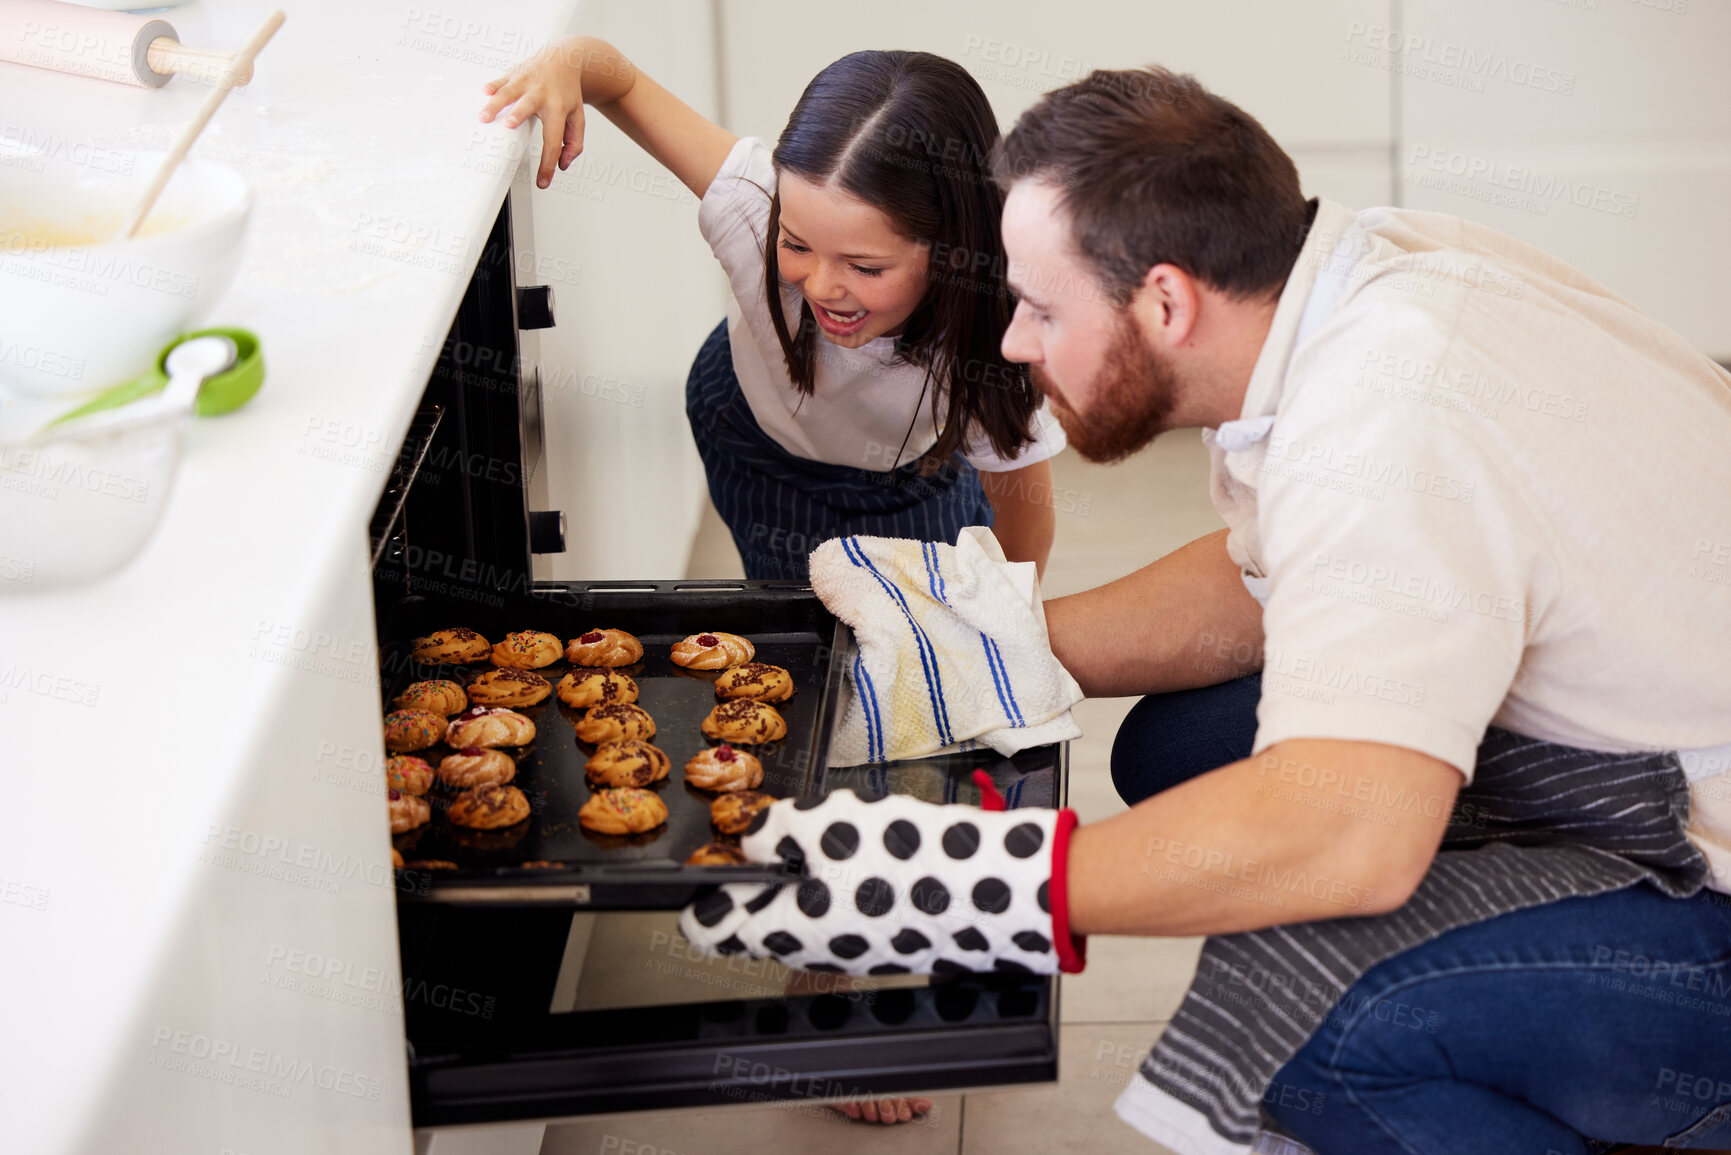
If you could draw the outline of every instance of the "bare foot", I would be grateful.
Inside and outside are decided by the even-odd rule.
[[[833,1109],[854,1120],[889,1125],[911,1121],[914,1117],[928,1113],[933,1108],[930,1099],[885,1098],[878,1100],[870,1100],[828,1105]]]

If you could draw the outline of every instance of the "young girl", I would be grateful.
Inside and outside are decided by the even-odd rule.
[[[829,537],[857,534],[952,542],[963,525],[992,525],[1009,559],[1045,563],[1053,538],[1049,459],[1065,442],[1021,366],[1004,360],[999,345],[1012,311],[998,229],[1002,198],[988,171],[999,129],[983,92],[960,65],[926,53],[868,51],[845,56],[810,81],[772,153],[760,139],[735,137],[686,106],[603,41],[578,36],[554,44],[490,85],[482,121],[509,107],[508,127],[538,114],[544,139],[537,183],[543,188],[582,151],[584,102],[593,104],[699,197],[699,227],[730,278],[731,310],[699,351],[687,384],[687,410],[715,506],[733,534],[749,577],[805,579],[810,551]]]

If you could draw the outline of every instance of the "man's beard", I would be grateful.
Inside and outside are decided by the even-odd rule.
[[[1096,463],[1118,462],[1142,448],[1166,428],[1171,413],[1176,382],[1170,363],[1147,348],[1126,309],[1118,313],[1116,329],[1089,394],[1093,397],[1086,414],[1069,407],[1055,383],[1036,366],[1029,369],[1036,386],[1050,399],[1053,412],[1071,445],[1083,458]]]

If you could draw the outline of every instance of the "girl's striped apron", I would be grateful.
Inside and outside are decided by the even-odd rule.
[[[1688,898],[1700,890],[1710,871],[1704,857],[1685,836],[1689,803],[1685,777],[1675,753],[1609,754],[1548,743],[1491,727],[1479,748],[1474,781],[1460,792],[1439,853],[1416,892],[1399,910],[1385,915],[1301,923],[1207,939],[1192,987],[1164,1035],[1141,1065],[1140,1074],[1160,1091],[1198,1110],[1226,1143],[1249,1145],[1259,1128],[1260,1100],[1280,1068],[1300,1050],[1359,978],[1378,963],[1462,926],[1559,899],[1604,894],[1645,881],[1670,897]]]
[[[953,542],[963,526],[992,524],[993,517],[975,469],[958,455],[931,477],[920,477],[915,461],[888,473],[825,463],[794,456],[761,430],[745,399],[733,367],[727,323],[724,319],[705,341],[691,369],[686,390],[687,415],[707,474],[710,497],[739,549],[748,578],[807,580],[809,552],[829,538],[857,535]]]

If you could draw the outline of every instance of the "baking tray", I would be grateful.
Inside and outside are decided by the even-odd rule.
[[[627,629],[645,645],[644,659],[622,670],[637,680],[642,705],[657,721],[656,743],[673,761],[670,776],[652,787],[668,806],[669,821],[652,831],[632,836],[602,835],[580,827],[577,811],[592,794],[583,769],[595,747],[577,742],[573,725],[583,712],[560,704],[556,696],[518,711],[536,721],[537,737],[519,756],[515,784],[529,798],[533,812],[526,822],[502,831],[469,831],[446,824],[442,809],[454,795],[434,787],[432,823],[392,839],[405,860],[455,862],[457,869],[408,869],[398,889],[405,898],[435,901],[675,908],[691,900],[699,886],[722,881],[769,881],[785,876],[782,866],[694,867],[683,864],[692,851],[717,837],[709,822],[710,794],[685,785],[683,763],[709,745],[698,724],[716,703],[712,684],[720,672],[682,670],[667,657],[673,643],[693,633],[714,629],[750,637],[760,660],[787,668],[796,682],[795,696],[778,706],[788,724],[788,735],[777,743],[745,747],[764,761],[763,793],[792,797],[804,792],[831,732],[830,705],[841,682],[836,654],[840,626],[807,588],[747,588],[738,583],[633,582],[543,584],[524,594],[471,599],[444,596],[404,598],[381,625],[382,709],[412,681],[443,676],[465,683],[490,666],[435,666],[412,661],[412,639],[439,628],[467,625],[496,642],[513,630],[542,630],[566,640],[594,627]],[[555,684],[570,667],[562,660],[537,672]],[[450,749],[442,744],[416,754],[435,765]]]
[[[653,787],[669,808],[667,824],[639,836],[604,836],[580,827],[576,812],[592,793],[582,768],[594,749],[575,740],[574,723],[582,715],[552,697],[518,711],[535,720],[538,738],[520,755],[515,785],[531,800],[532,815],[525,823],[502,832],[469,831],[446,824],[442,809],[454,795],[434,786],[432,823],[393,839],[409,866],[400,872],[398,892],[404,901],[607,909],[679,909],[717,882],[780,881],[790,869],[784,865],[686,866],[691,851],[717,837],[707,818],[713,794],[685,785],[684,762],[707,745],[698,723],[716,703],[713,672],[680,670],[667,657],[671,644],[693,633],[718,630],[748,636],[757,648],[756,659],[787,668],[797,684],[794,697],[776,706],[788,722],[788,737],[766,746],[747,746],[765,765],[761,791],[778,797],[819,796],[844,786],[867,798],[898,792],[931,801],[979,804],[980,792],[970,779],[973,769],[985,768],[1013,806],[1062,806],[1064,749],[1050,745],[1003,759],[991,750],[870,766],[830,768],[826,757],[850,657],[851,635],[804,584],[782,582],[542,582],[521,593],[500,592],[408,597],[380,614],[382,710],[412,681],[445,676],[464,683],[490,666],[433,666],[412,661],[411,640],[441,627],[468,626],[496,642],[513,630],[538,629],[567,640],[590,628],[615,627],[634,633],[646,647],[641,663],[624,669],[639,683],[640,703],[658,723],[654,741],[673,761],[670,776]],[[538,672],[556,685],[569,666],[562,660]],[[442,744],[415,754],[435,765],[449,749]],[[456,868],[427,869],[411,864],[430,860],[454,863]]]

